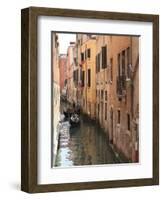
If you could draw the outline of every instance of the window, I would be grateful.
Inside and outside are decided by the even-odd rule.
[[[105,120],[107,120],[107,103],[105,103]]]
[[[80,80],[82,83],[82,69],[80,67]]]
[[[110,80],[113,81],[113,58],[111,58],[110,61]]]
[[[91,49],[89,49],[91,48],[87,49],[87,57],[90,58],[91,56]]]
[[[85,61],[87,58],[87,50],[85,50]]]
[[[120,110],[118,110],[117,114],[118,112],[118,124],[120,124]]]
[[[127,129],[130,130],[130,116],[131,115],[127,114]]]
[[[91,69],[88,69],[88,87],[92,86],[91,85]]]
[[[118,54],[118,75],[119,77],[121,73],[120,68],[120,54]]]
[[[78,58],[74,57],[74,63],[77,67],[77,59]]]
[[[122,53],[122,75],[125,75],[125,50],[123,50]]]
[[[101,100],[103,100],[103,93],[104,93],[102,89],[101,91]]]
[[[79,77],[79,70],[77,68],[76,73],[76,80],[78,83]]]
[[[89,109],[89,114],[91,114],[91,103],[89,101],[88,105]]]
[[[75,83],[75,71],[73,71],[73,80]]]
[[[101,111],[100,109],[101,114],[102,122],[104,118],[104,113],[103,115],[104,109],[103,111],[104,105],[102,101],[101,104]]]
[[[76,84],[78,81],[78,68],[77,70],[73,71],[73,80]]]
[[[103,69],[107,67],[107,46],[103,46],[105,47],[102,47],[102,67]]]
[[[100,109],[100,105],[98,103],[98,116],[99,118]]]
[[[84,87],[85,83],[85,71],[82,71],[82,87]]]
[[[98,56],[96,54],[96,74],[98,71]]]
[[[99,52],[98,57],[98,71],[100,71],[101,65],[101,54]]]
[[[81,61],[84,61],[84,53],[81,53]]]
[[[130,68],[130,50],[131,52],[130,47],[128,47],[127,50],[127,77],[130,78],[131,76],[131,74],[130,71],[131,73]]]
[[[105,91],[105,99],[107,102],[107,91]]]
[[[97,74],[100,70],[100,54],[99,52],[96,56],[96,72]]]

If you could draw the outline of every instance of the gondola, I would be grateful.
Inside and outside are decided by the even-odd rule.
[[[70,118],[70,122],[71,128],[75,127],[80,125],[80,118],[78,114],[74,113],[75,114],[72,114]]]

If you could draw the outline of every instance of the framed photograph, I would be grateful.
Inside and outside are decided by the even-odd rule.
[[[22,109],[21,136],[21,190],[31,193],[74,190],[137,186],[159,185],[159,179],[159,15],[126,13],[50,8],[29,7],[21,10],[21,78]]]

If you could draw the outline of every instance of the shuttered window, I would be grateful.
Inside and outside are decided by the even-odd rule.
[[[107,120],[107,103],[105,103],[105,120]]]
[[[103,46],[102,49],[102,67],[103,69],[107,67],[107,46]]]
[[[118,110],[118,124],[120,124],[120,110]]]
[[[130,129],[130,116],[131,115],[127,114],[127,127],[129,131]]]
[[[91,71],[92,70],[88,69],[88,87],[92,86],[91,85]]]
[[[113,81],[113,58],[111,58],[110,61],[110,80]]]
[[[123,50],[122,53],[122,75],[125,75],[125,50]]]
[[[91,49],[89,49],[91,48],[87,49],[87,57],[90,58],[91,56]]]
[[[127,77],[130,78],[131,76],[130,64],[132,63],[130,63],[131,51],[129,46],[127,49]]]
[[[101,65],[100,58],[100,54],[99,52],[96,56],[96,73],[100,72],[100,66],[101,68],[100,63]]]
[[[81,61],[84,61],[84,53],[81,53]]]
[[[107,91],[105,91],[105,101],[107,101]]]
[[[85,73],[86,72],[82,71],[82,87],[84,87],[85,83]]]
[[[121,74],[120,65],[121,64],[120,61],[120,54],[118,54],[118,76],[122,75]]]

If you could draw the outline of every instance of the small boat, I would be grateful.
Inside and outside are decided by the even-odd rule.
[[[80,125],[80,119],[78,114],[72,114],[70,118],[70,121],[71,127],[75,127],[79,125]]]

